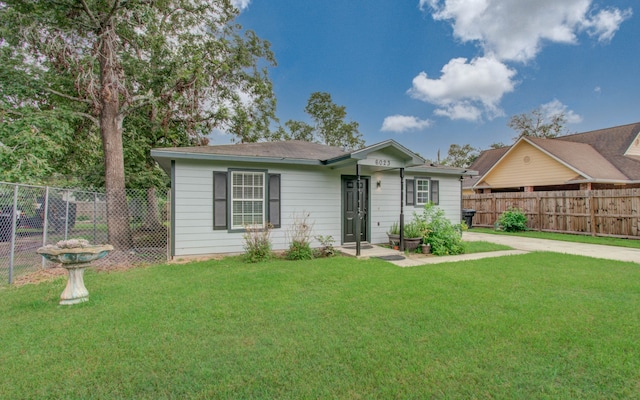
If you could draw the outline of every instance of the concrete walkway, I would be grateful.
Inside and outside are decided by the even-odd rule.
[[[503,235],[486,234],[467,231],[463,233],[463,241],[483,241],[505,245],[514,248],[512,250],[467,254],[452,256],[426,256],[413,253],[406,258],[404,253],[391,249],[366,243],[362,244],[360,258],[367,258],[376,257],[387,258],[389,262],[401,267],[405,267],[488,258],[524,254],[534,251],[548,251],[621,261],[640,263],[640,249],[636,249],[620,247],[568,242]],[[348,245],[337,248],[344,254],[355,257],[356,252],[355,245]]]

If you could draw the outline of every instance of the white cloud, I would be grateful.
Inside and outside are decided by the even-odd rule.
[[[251,1],[252,0],[231,0],[231,4],[239,10],[242,11],[248,7]]]
[[[598,13],[589,20],[585,21],[584,26],[590,36],[597,36],[600,42],[609,42],[613,37],[619,28],[622,22],[632,16],[632,10],[629,9],[622,11],[618,9],[606,9],[608,10],[603,10]]]
[[[623,11],[616,8],[612,8],[594,13],[593,0],[540,0],[532,1],[510,0],[420,0],[420,8],[430,7],[434,20],[451,21],[454,36],[463,42],[477,42],[483,49],[486,55],[492,55],[500,60],[526,62],[536,57],[544,41],[563,43],[577,43],[577,33],[584,31],[602,41],[611,40],[621,23],[632,15],[631,9]]]
[[[467,62],[466,58],[459,58],[453,59],[442,68],[440,78],[436,79],[429,78],[426,73],[422,72],[414,78],[412,88],[407,92],[414,98],[439,106],[436,115],[447,116],[453,119],[480,120],[481,115],[480,106],[491,118],[503,114],[498,105],[503,95],[514,90],[515,84],[513,80],[516,72],[494,58],[480,57]]]
[[[440,116],[447,117],[453,120],[479,121],[482,116],[482,110],[475,106],[467,102],[457,102],[449,105],[444,108],[435,109],[434,114]]]
[[[542,105],[541,104],[540,109],[545,120],[549,121],[554,116],[559,114],[564,113],[567,123],[572,124],[578,123],[582,122],[583,118],[581,115],[577,114],[572,110],[569,110],[568,107],[558,100],[555,99],[550,102]]]
[[[504,64],[508,62],[525,63],[534,59],[545,43],[557,43],[574,44],[578,42],[578,34],[585,33],[601,42],[607,42],[612,39],[622,23],[631,17],[632,9],[622,10],[614,7],[598,10],[593,0],[419,0],[420,9],[431,11],[434,20],[451,22],[454,37],[464,43],[477,43],[485,54],[468,62],[463,58],[455,58],[442,68],[440,78],[430,79],[424,71],[414,78],[412,88],[407,92],[414,98],[436,105],[435,115],[456,119],[478,121],[485,117],[492,118],[503,115],[499,105],[503,95],[514,90],[516,71]],[[571,111],[566,111],[566,105],[564,111],[569,121],[576,121],[582,118]]]
[[[412,116],[396,115],[392,115],[394,116],[389,116],[384,119],[381,129],[381,131],[386,132],[395,132],[400,133],[411,130],[418,130],[426,128],[431,125],[432,121],[428,120],[421,120],[416,117]]]

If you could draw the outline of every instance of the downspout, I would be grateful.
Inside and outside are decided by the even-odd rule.
[[[399,236],[400,239],[399,248],[400,251],[404,251],[404,197],[405,199],[404,190],[404,168],[400,168],[401,189],[400,208],[399,231],[400,229]]]
[[[356,163],[356,176],[357,198],[357,207],[355,228],[356,242],[356,257],[361,256],[361,200],[360,177],[360,165]]]
[[[462,223],[463,217],[463,208],[464,210],[463,201],[463,184],[464,176],[460,176],[460,220]]]

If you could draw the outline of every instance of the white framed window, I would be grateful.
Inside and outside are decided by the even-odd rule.
[[[265,172],[241,171],[231,171],[231,225],[232,229],[242,229],[247,225],[258,225],[263,226],[265,223]]]
[[[416,204],[423,205],[429,203],[430,199],[430,179],[415,179],[416,200]]]
[[[439,181],[429,178],[415,178],[406,180],[406,205],[416,206],[414,207],[422,206],[430,202],[436,205],[439,205]]]

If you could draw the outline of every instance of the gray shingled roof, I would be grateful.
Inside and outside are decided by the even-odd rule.
[[[292,140],[294,141],[270,142],[244,143],[236,144],[209,146],[184,147],[153,149],[157,152],[166,152],[192,154],[203,154],[248,157],[277,158],[307,160],[326,160],[346,155],[348,153],[339,148],[311,142]]]

